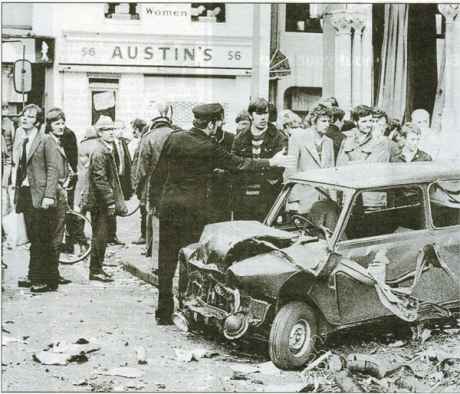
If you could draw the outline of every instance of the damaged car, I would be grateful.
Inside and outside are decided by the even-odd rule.
[[[274,364],[281,369],[298,369],[308,362],[318,340],[331,333],[388,318],[395,318],[410,322],[455,316],[460,308],[460,168],[446,163],[414,163],[360,164],[334,168],[313,170],[293,175],[286,184],[263,223],[252,221],[238,221],[209,224],[204,230],[199,242],[182,249],[180,253],[179,309],[174,318],[176,325],[185,331],[213,325],[229,341],[249,337],[267,340],[269,354]]]

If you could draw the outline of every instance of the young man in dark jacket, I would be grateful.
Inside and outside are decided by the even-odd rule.
[[[103,270],[103,266],[110,223],[111,218],[117,215],[126,214],[127,210],[120,184],[117,167],[114,160],[112,143],[114,138],[114,132],[115,126],[112,120],[106,116],[101,116],[95,126],[100,137],[91,154],[88,172],[89,177],[88,194],[88,208],[91,214],[92,235],[89,279],[104,282],[108,282],[112,281],[110,275]]]
[[[283,168],[278,168],[243,171],[234,176],[233,191],[233,211],[235,220],[255,220],[262,221],[281,189],[283,180]],[[253,122],[250,129],[240,133],[235,137],[231,153],[245,158],[260,159],[269,159],[282,150],[287,147],[287,137],[273,125],[269,121],[269,115],[270,109],[269,104],[265,99],[259,98],[249,104],[248,111]]]

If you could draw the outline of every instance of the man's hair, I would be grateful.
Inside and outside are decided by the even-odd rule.
[[[393,140],[396,141],[396,137],[402,135],[400,134],[401,128],[401,123],[398,119],[392,118],[391,117],[388,121],[388,126],[384,133],[385,136],[390,136],[388,135],[393,134]]]
[[[309,116],[309,120],[311,125],[312,125],[316,124],[319,117],[324,116],[328,117],[332,120],[332,114],[331,109],[327,107],[324,105],[318,105],[310,111]]]
[[[372,108],[366,105],[358,105],[352,109],[351,113],[352,121],[357,122],[360,118],[370,116],[368,115],[373,115],[373,111],[374,112]]]
[[[243,120],[247,120],[247,121],[251,122],[251,118],[249,113],[245,110],[244,110],[240,112],[235,119],[235,122],[238,123]]]
[[[345,113],[341,108],[335,107],[331,107],[330,110],[332,121],[334,123],[337,121],[342,121],[345,115]]]
[[[373,117],[376,118],[380,118],[385,117],[387,124],[388,122],[388,117],[387,113],[382,110],[382,109],[375,107],[373,109]]]
[[[56,121],[61,120],[65,121],[65,115],[62,109],[57,107],[54,107],[49,110],[46,114],[45,119],[46,124],[45,125],[45,133],[48,133],[52,131],[51,124],[52,123]]]
[[[133,128],[142,132],[144,128],[147,124],[144,120],[137,118],[133,121],[132,126]]]
[[[407,135],[411,133],[418,135],[416,136],[421,136],[421,129],[415,124],[411,122],[407,122],[403,125],[402,126],[400,131],[400,135],[404,138],[407,138]]]
[[[35,111],[36,115],[36,124],[37,122],[40,126],[42,124],[44,120],[44,116],[42,108],[35,104],[29,104],[25,106],[20,114],[20,116],[22,116],[28,111]]]
[[[251,101],[248,107],[248,111],[251,115],[251,117],[254,112],[269,112],[270,108],[269,104],[267,100],[263,98],[258,98],[256,99]]]
[[[318,105],[322,105],[328,107],[328,108],[335,107],[339,107],[338,102],[336,98],[331,96],[332,97],[323,97],[319,100]]]

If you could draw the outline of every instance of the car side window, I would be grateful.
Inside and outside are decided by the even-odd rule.
[[[424,202],[422,189],[418,187],[398,187],[398,188],[375,190],[363,192],[359,193],[354,200],[351,214],[346,227],[345,234],[347,239],[359,239],[373,236],[386,235],[399,232],[418,230],[426,228]],[[378,201],[379,205],[369,205],[369,201]],[[371,200],[368,196],[372,196]]]
[[[460,180],[453,180],[451,181],[439,181],[430,185],[429,190],[432,218],[434,226],[440,228],[460,225]]]

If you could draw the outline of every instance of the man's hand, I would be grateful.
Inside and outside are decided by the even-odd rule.
[[[271,167],[281,167],[295,169],[296,165],[296,158],[293,156],[289,156],[285,154],[287,149],[283,149],[283,150],[274,155],[269,161]]]
[[[41,205],[42,209],[47,209],[53,206],[54,206],[54,200],[53,198],[49,198],[45,197],[44,199],[43,197],[42,203]]]
[[[107,208],[107,212],[108,216],[114,216],[115,214],[115,205],[112,205]]]

